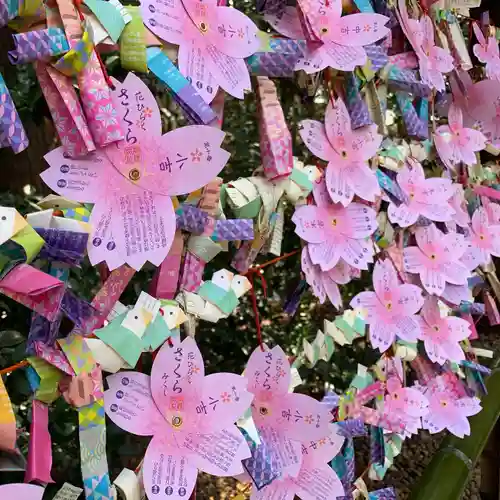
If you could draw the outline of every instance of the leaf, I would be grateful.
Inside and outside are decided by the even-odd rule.
[[[0,348],[8,347],[12,347],[17,345],[24,341],[24,336],[19,332],[15,330],[4,330],[0,332]]]

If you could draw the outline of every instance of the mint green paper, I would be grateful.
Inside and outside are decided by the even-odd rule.
[[[235,309],[239,302],[235,294],[232,290],[227,291],[212,282],[208,281],[202,284],[197,293],[208,302],[215,305],[224,313],[228,315]]]
[[[143,349],[147,350],[154,351],[164,343],[172,334],[172,333],[165,322],[161,314],[157,314],[155,319],[147,328],[142,338]]]
[[[111,3],[101,0],[84,0],[85,3],[97,18],[115,44],[117,42],[125,27],[125,23],[119,11]]]

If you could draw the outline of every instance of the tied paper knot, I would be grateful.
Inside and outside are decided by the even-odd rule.
[[[47,29],[31,31],[25,33],[13,34],[15,49],[8,53],[9,60],[13,64],[22,64],[36,61],[37,60],[46,60],[69,51],[69,44],[63,29],[59,28],[51,27]]]

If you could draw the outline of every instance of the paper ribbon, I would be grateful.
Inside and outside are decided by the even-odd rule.
[[[47,28],[49,29],[37,30],[13,35],[15,50],[9,51],[8,55],[9,59],[12,64],[22,64],[39,60],[47,60],[54,56],[57,56],[69,50],[69,45],[63,30],[59,28]]]
[[[298,60],[306,55],[306,40],[291,40],[283,38],[270,38],[268,51],[257,52],[245,59],[245,61],[251,73],[256,76],[279,77],[293,77]]]
[[[139,478],[134,471],[124,468],[115,480],[113,484],[120,493],[122,500],[143,500],[145,497],[144,489],[142,485],[142,481],[139,480]]]
[[[101,0],[85,0],[85,4],[93,13],[102,25],[114,43],[116,44],[125,27],[125,22],[119,10],[112,2]]]
[[[420,97],[429,97],[431,93],[431,89],[425,84],[419,81],[416,76],[415,72],[409,69],[403,69],[394,64],[389,67],[387,81],[390,90],[410,93],[415,96]]]
[[[58,492],[56,494],[53,500],[77,500],[83,491],[83,489],[74,486],[69,483],[65,482]]]
[[[80,232],[68,231],[57,229],[49,229],[37,228],[36,231],[44,240],[45,244],[40,251],[39,258],[63,262],[72,266],[79,266],[84,258],[86,251],[86,247],[88,239],[88,233]]]
[[[54,482],[50,475],[52,464],[52,444],[50,434],[48,430],[49,412],[47,404],[33,399],[32,407],[29,444],[27,466],[24,481],[28,483],[34,481],[45,484]]]
[[[346,85],[346,104],[351,120],[352,128],[355,129],[372,124],[373,123],[367,106],[363,98],[360,93],[359,88],[358,80],[355,74],[351,72],[348,72],[345,79]]]
[[[0,73],[0,148],[5,147],[11,147],[14,153],[19,153],[28,147],[29,141],[18,113],[2,75]]]
[[[137,6],[127,6],[126,8],[132,20],[125,26],[119,41],[120,47],[120,59],[121,65],[124,69],[136,71],[147,74],[148,70],[147,57],[145,37],[146,37],[146,29],[144,25],[141,13],[141,8]]]
[[[293,169],[292,139],[286,123],[284,115],[277,93],[274,83],[266,77],[257,77],[257,95],[259,99],[259,125],[261,158],[265,174],[268,179],[273,180],[280,177],[289,175]]]
[[[148,68],[166,85],[173,96],[194,123],[201,124],[208,124],[216,118],[216,114],[197,92],[189,82],[179,71],[165,53],[155,47],[147,48],[148,64]]]
[[[421,139],[428,139],[428,123],[421,120],[418,115],[411,99],[407,93],[399,91],[395,93],[397,102],[403,117],[403,119],[408,135],[417,137]]]

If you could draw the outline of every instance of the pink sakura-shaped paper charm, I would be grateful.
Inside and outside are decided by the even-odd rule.
[[[254,488],[250,500],[293,500],[296,494],[302,500],[316,500],[320,498],[338,498],[344,495],[343,485],[329,463],[339,452],[345,439],[338,434],[335,424],[330,424],[331,431],[329,435],[321,439],[302,444],[302,457],[300,470],[297,477],[289,477],[276,479],[260,490]]]
[[[364,46],[369,45],[387,36],[391,31],[384,26],[390,19],[378,14],[368,14],[362,13],[342,16],[342,0],[332,0],[328,2],[322,2],[318,0],[301,0],[297,3],[308,26],[312,31],[311,35],[321,44],[311,44],[305,57],[298,60],[295,70],[303,70],[308,73],[314,73],[320,71],[329,66],[344,71],[353,71],[356,66],[366,64],[367,56]],[[278,16],[266,15],[266,19],[277,31],[286,36],[297,39],[304,39],[298,12],[292,7],[288,7],[283,15]]]
[[[463,228],[468,227],[471,221],[470,215],[467,210],[467,203],[465,199],[465,195],[464,190],[462,185],[457,183],[453,185],[454,193],[449,200],[450,207],[456,212],[453,216],[453,222],[457,225]]]
[[[483,206],[478,207],[472,215],[472,222],[468,239],[469,246],[462,259],[462,260],[469,269],[473,269],[478,266],[488,264],[491,260],[491,255],[500,257],[500,219],[495,216],[497,209],[500,213],[500,206],[491,203],[492,207],[487,208]]]
[[[366,321],[370,326],[370,341],[373,347],[385,352],[397,337],[414,343],[420,336],[420,326],[416,316],[424,302],[421,289],[415,285],[399,283],[397,273],[389,259],[384,261],[378,260],[375,264],[373,274],[373,286],[375,291],[364,291],[355,296],[350,303],[351,307],[362,307],[366,312]]]
[[[435,145],[440,157],[448,168],[453,168],[458,164],[462,162],[470,166],[475,165],[477,161],[475,153],[485,148],[487,139],[480,131],[463,127],[463,117],[461,108],[452,103],[449,109],[448,116],[448,125],[443,125],[438,127],[434,136]]]
[[[480,412],[481,410],[480,400],[475,397],[457,397],[452,388],[446,386],[438,389],[429,389],[424,392],[429,402],[429,412],[422,419],[422,425],[423,429],[427,429],[432,435],[446,429],[456,436],[462,438],[466,435],[470,435],[470,426],[467,418]]]
[[[401,23],[400,24],[417,55],[419,62],[420,75],[422,82],[439,91],[445,91],[445,83],[443,74],[451,72],[454,67],[453,57],[448,50],[436,46],[435,39],[434,24],[429,16],[423,15],[420,20],[410,19],[408,15],[406,4],[406,0],[399,0],[399,11]]]
[[[399,185],[406,197],[406,201],[398,206],[394,202],[389,203],[388,214],[391,223],[396,223],[403,227],[408,227],[416,222],[421,215],[432,221],[446,222],[452,220],[454,212],[450,205],[449,200],[454,193],[451,180],[443,178],[432,178],[426,179],[423,168],[419,162],[408,156],[405,164],[398,173],[396,178]]]
[[[387,380],[387,394],[385,397],[383,405],[383,411],[385,415],[398,418],[405,424],[405,431],[415,434],[421,426],[421,417],[427,414],[428,410],[428,403],[427,399],[422,393],[415,389],[410,387],[403,387],[398,377],[392,377]]]
[[[475,21],[472,24],[474,32],[478,41],[478,43],[473,46],[473,51],[480,62],[485,63],[486,67],[486,75],[488,79],[500,81],[500,53],[497,39],[494,35],[490,35],[486,41],[482,30]]]
[[[138,271],[147,260],[158,266],[165,258],[171,246],[175,232],[176,220],[173,206],[170,196],[188,193],[205,185],[217,175],[227,162],[229,154],[220,148],[224,135],[218,128],[206,126],[190,126],[178,128],[162,136],[160,113],[154,97],[142,80],[130,73],[122,84],[115,82],[116,87],[112,94],[125,134],[125,139],[80,159],[69,159],[64,156],[62,148],[57,148],[44,156],[51,167],[40,175],[45,183],[60,195],[79,202],[94,203],[90,221],[93,228],[88,247],[90,261],[94,265],[104,260],[112,270],[125,262]]]
[[[42,500],[44,492],[44,488],[40,486],[36,485],[20,483],[13,483],[9,484],[0,485],[0,497],[6,500],[10,499],[23,500]]]
[[[376,125],[371,125],[360,129],[352,130],[350,117],[344,102],[338,98],[334,106],[329,102],[325,115],[325,124],[312,120],[304,120],[300,122],[300,136],[310,151],[319,158],[328,162],[326,173],[326,184],[331,200],[335,203],[341,203],[346,207],[353,199],[354,195],[371,202],[375,201],[376,196],[380,195],[380,189],[375,172],[371,170],[367,163],[377,152],[382,140],[382,136],[378,134]]]
[[[301,268],[305,275],[307,283],[311,286],[314,294],[320,301],[322,305],[328,297],[331,304],[339,310],[342,306],[342,299],[338,285],[343,285],[349,283],[353,277],[358,277],[359,271],[352,267],[341,259],[338,262],[333,268],[327,271],[323,271],[320,266],[313,264],[309,254],[310,245],[305,245],[302,250],[301,259]]]
[[[467,243],[463,235],[451,232],[445,235],[433,224],[426,226],[418,227],[415,232],[417,245],[404,248],[404,271],[414,274],[419,274],[422,285],[429,294],[442,295],[447,282],[456,285],[467,285],[467,280],[470,276],[468,268],[460,260],[467,249]]]
[[[455,362],[459,362],[465,359],[464,352],[460,346],[459,342],[468,338],[471,333],[469,324],[466,320],[453,316],[441,317],[440,311],[436,297],[429,296],[426,299],[419,319],[421,327],[421,334],[420,338],[423,340],[427,355],[431,361],[438,363],[442,365],[448,360]]]
[[[263,350],[259,347],[254,350],[250,357],[245,370],[245,376],[249,380],[248,389],[255,396],[252,405],[252,416],[259,431],[279,456],[285,455],[289,457],[281,461],[282,477],[290,476],[297,477],[299,472],[301,460],[300,443],[305,443],[325,438],[330,434],[329,426],[332,416],[327,406],[306,395],[289,393],[291,377],[290,365],[288,359],[279,345],[270,350]]]
[[[377,229],[376,213],[371,207],[357,203],[352,203],[347,207],[337,204],[321,206],[308,205],[297,208],[292,218],[296,226],[295,232],[303,239],[309,243],[308,252],[311,262],[320,266],[321,270],[328,271],[338,264],[340,258],[356,269],[366,269],[373,260],[374,247],[369,238]]]
[[[205,377],[203,359],[195,341],[190,337],[172,347],[165,343],[154,361],[150,377],[139,372],[121,372],[107,378],[109,389],[104,395],[106,413],[118,426],[131,433],[142,436],[153,436],[144,456],[144,485],[148,499],[169,500],[189,498],[196,483],[198,469],[217,476],[231,476],[243,473],[242,460],[251,456],[245,438],[233,423],[248,409],[253,397],[247,390],[247,380],[239,375],[227,373],[216,373]]]
[[[140,3],[146,26],[160,38],[170,43],[179,45],[179,68],[182,74],[192,81],[206,102],[212,102],[219,86],[235,97],[242,99],[245,91],[251,89],[250,76],[244,59],[255,53],[260,45],[257,27],[249,18],[235,8],[219,6],[217,0],[174,0],[166,2],[159,0],[147,0]]]

